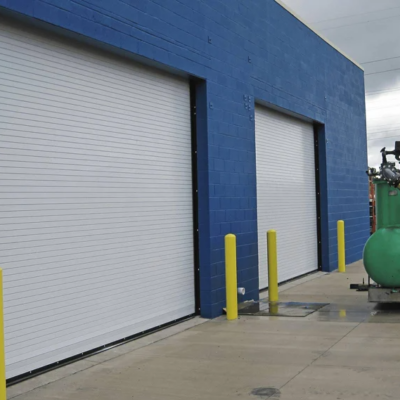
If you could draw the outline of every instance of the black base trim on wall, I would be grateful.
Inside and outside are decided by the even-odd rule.
[[[9,379],[6,382],[8,387],[20,383],[24,381],[67,365],[106,351],[116,347],[141,338],[183,322],[194,318],[197,314],[192,314],[187,316],[186,316],[150,329],[101,346],[96,348],[76,355],[28,372]]]

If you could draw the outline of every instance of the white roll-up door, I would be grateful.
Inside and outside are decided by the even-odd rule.
[[[5,318],[7,378],[10,378],[191,314],[195,312],[192,197],[190,97],[188,81],[103,53],[2,22],[0,29],[0,265],[4,268]]]
[[[268,287],[266,232],[274,228],[277,232],[278,250],[278,270],[279,282],[283,282],[301,275],[318,269],[318,250],[314,141],[314,136],[312,124],[261,106],[257,106],[255,112],[256,146],[257,180],[258,243],[260,288]]]

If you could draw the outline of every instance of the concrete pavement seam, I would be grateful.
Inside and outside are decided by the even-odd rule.
[[[323,356],[344,339],[360,325],[366,320],[363,320],[351,329],[343,336],[333,344],[326,350],[316,358],[313,360],[300,371],[293,377],[287,381],[284,385],[280,387],[280,391],[281,390],[301,374]]]

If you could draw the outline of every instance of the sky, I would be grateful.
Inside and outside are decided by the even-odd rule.
[[[393,150],[395,141],[400,139],[400,0],[282,0],[311,26],[364,68],[365,72],[367,124],[368,142],[368,161],[370,167],[377,167],[381,162],[380,150],[384,147]]]

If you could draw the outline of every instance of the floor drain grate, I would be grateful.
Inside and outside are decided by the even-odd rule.
[[[330,303],[311,303],[289,302],[279,302],[271,305],[267,300],[261,300],[259,301],[248,301],[239,305],[239,315],[266,316],[296,317],[305,317],[321,309]]]

